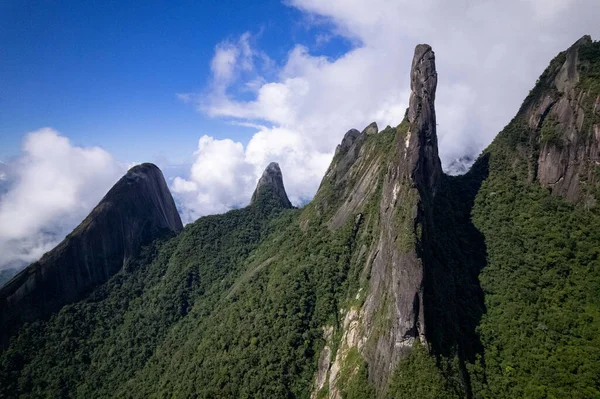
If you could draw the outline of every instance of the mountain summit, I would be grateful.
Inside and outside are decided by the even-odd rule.
[[[418,187],[426,187],[434,193],[440,183],[442,172],[441,164],[438,154],[437,135],[436,131],[435,96],[437,85],[437,73],[435,63],[435,55],[431,47],[425,43],[416,46],[411,69],[410,81],[411,91],[407,116],[410,127],[409,139],[407,139],[412,175]]]
[[[125,267],[138,253],[140,247],[165,234],[179,232],[183,227],[174,202],[159,168],[149,162],[133,167],[117,182],[81,224],[56,247],[17,275],[0,290],[0,316],[2,340],[6,341],[7,335],[23,323],[45,317],[61,308],[65,304],[78,300],[93,288],[105,282],[114,274]]]
[[[591,37],[586,35],[577,41],[568,49],[557,56],[543,74],[523,105],[520,111],[527,126],[533,132],[530,136],[536,144],[531,155],[536,161],[530,165],[530,179],[537,178],[542,185],[571,202],[583,204],[588,207],[595,206],[600,198],[600,193],[596,192],[595,185],[600,182],[597,170],[600,160],[600,99],[596,92],[598,84],[596,80],[600,74],[593,58],[598,56],[597,47],[592,41]]]
[[[284,186],[282,173],[278,163],[272,161],[266,168],[258,182],[250,203],[254,204],[261,198],[268,196],[284,208],[292,208],[292,205],[287,196]]]

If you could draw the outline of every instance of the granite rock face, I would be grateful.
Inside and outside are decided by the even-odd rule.
[[[425,343],[424,295],[424,275],[422,255],[422,241],[426,241],[432,221],[432,202],[443,174],[437,148],[436,119],[434,106],[437,77],[434,53],[429,45],[421,44],[416,46],[411,71],[411,94],[407,114],[408,130],[404,137],[397,137],[394,156],[388,166],[382,189],[382,202],[380,206],[381,234],[371,269],[370,294],[365,303],[364,318],[367,325],[376,324],[384,302],[392,304],[387,310],[390,322],[388,331],[377,337],[376,345],[363,351],[369,366],[369,374],[378,388],[383,389],[398,362],[409,353],[415,340]],[[401,230],[409,230],[403,240],[397,239]],[[398,214],[403,214],[402,220],[398,221]]]
[[[341,152],[345,153],[354,143],[358,137],[359,137],[360,133],[358,130],[354,129],[350,129],[344,136],[341,143],[336,147],[335,155],[336,153],[336,155]]]
[[[424,268],[422,256],[422,241],[427,239],[432,221],[431,205],[443,174],[438,154],[434,103],[437,78],[434,53],[429,45],[420,45],[416,47],[412,65],[410,105],[405,119],[395,130],[393,141],[379,141],[378,137],[390,137],[389,132],[376,134],[376,125],[370,125],[357,137],[355,129],[348,132],[339,148],[319,190],[324,190],[322,198],[319,192],[317,196],[323,215],[330,211],[334,214],[329,221],[329,229],[340,228],[354,218],[354,231],[370,231],[373,240],[362,248],[364,263],[359,266],[368,278],[366,293],[356,292],[357,298],[366,295],[362,305],[345,310],[336,356],[331,361],[329,376],[329,398],[342,398],[336,382],[340,370],[344,369],[347,356],[355,347],[368,365],[368,377],[382,393],[400,360],[409,354],[415,342],[426,343],[424,309]],[[315,376],[315,386],[322,386],[321,377]],[[327,192],[338,193],[333,197],[326,197]]]
[[[379,133],[378,132],[378,126],[376,122],[373,122],[367,126],[363,131],[362,133],[367,135],[371,135]]]
[[[274,199],[278,202],[281,207],[286,208],[292,208],[292,205],[287,196],[283,182],[283,178],[281,170],[278,163],[272,161],[266,168],[258,182],[250,203],[253,204],[257,202],[258,198],[264,195],[272,195]]]
[[[64,305],[80,299],[93,288],[105,282],[116,273],[125,267],[138,252],[140,247],[164,235],[179,232],[183,226],[174,202],[161,171],[153,164],[145,163],[132,168],[116,183],[85,220],[55,248],[19,273],[0,290],[0,306],[1,338],[3,342],[24,323],[45,317],[58,310]]]
[[[580,203],[588,207],[596,206],[597,196],[591,189],[598,183],[596,169],[600,162],[600,97],[581,84],[581,75],[586,73],[587,63],[582,57],[581,52],[600,46],[591,40],[590,36],[584,36],[575,43],[565,52],[560,54],[546,71],[536,86],[533,97],[524,106],[523,112],[529,128],[536,133],[539,150],[534,176],[544,186],[549,188],[554,194],[559,195],[574,203]]]
[[[433,193],[437,191],[442,174],[441,163],[438,154],[435,107],[434,106],[437,83],[437,76],[434,53],[430,46],[425,44],[421,44],[416,47],[411,69],[411,92],[407,116],[411,127],[411,134],[408,141],[409,150],[408,155],[409,163],[412,170],[412,177],[419,188]]]

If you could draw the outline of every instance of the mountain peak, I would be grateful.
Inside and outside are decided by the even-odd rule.
[[[531,143],[536,143],[531,148],[531,159],[537,159],[537,163],[527,163],[527,181],[538,180],[544,187],[574,203],[582,203],[591,208],[596,206],[600,198],[593,188],[598,182],[596,171],[593,166],[597,162],[599,143],[598,137],[600,93],[597,84],[597,69],[600,62],[600,42],[593,42],[589,35],[585,35],[552,60],[540,77],[521,107],[518,116],[526,124]]]
[[[378,126],[376,122],[373,122],[367,126],[362,132],[361,134],[371,135],[373,134],[377,134],[378,132]]]
[[[409,137],[406,143],[409,148],[411,172],[417,187],[423,188],[428,187],[434,195],[442,175],[441,164],[438,154],[436,127],[436,117],[434,105],[437,82],[437,75],[435,63],[435,55],[431,47],[426,44],[420,44],[416,46],[412,63],[410,76],[411,82],[411,92],[407,117],[410,126]]]
[[[566,50],[566,55],[565,60],[554,80],[554,83],[557,89],[561,92],[566,92],[574,88],[579,81],[579,73],[578,68],[580,60],[579,59],[579,51],[581,47],[586,46],[593,43],[590,35],[584,35]]]
[[[10,334],[25,322],[45,318],[66,304],[80,299],[83,295],[104,282],[127,265],[137,254],[141,247],[165,235],[180,231],[183,227],[173,199],[160,169],[153,164],[145,163],[133,167],[118,181],[85,219],[57,246],[17,275],[0,290],[0,341],[6,342]]]
[[[265,195],[269,195],[270,192],[272,196],[274,196],[281,206],[285,208],[292,208],[292,205],[287,196],[283,182],[282,173],[279,164],[275,162],[271,162],[266,168],[258,182],[250,203],[252,204],[256,203],[261,196]]]

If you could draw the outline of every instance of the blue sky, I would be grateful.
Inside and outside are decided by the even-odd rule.
[[[0,160],[17,155],[25,133],[50,126],[67,136],[78,146],[101,146],[123,161],[166,160],[176,163],[191,161],[191,154],[201,134],[210,134],[216,137],[228,137],[245,143],[253,135],[250,129],[232,125],[221,119],[209,118],[178,99],[176,93],[205,89],[210,78],[210,61],[217,43],[250,31],[261,47],[277,63],[282,63],[295,44],[307,44],[317,53],[335,57],[347,48],[349,42],[338,38],[323,45],[316,45],[315,37],[329,28],[327,23],[311,24],[300,11],[275,0],[255,2],[239,1],[166,2],[158,1],[44,1],[28,2],[18,1],[1,2],[0,7],[0,110]]]
[[[32,261],[54,246],[89,213],[105,193],[134,162],[154,162],[162,169],[184,222],[246,205],[264,168],[272,161],[280,162],[287,194],[294,205],[301,205],[312,199],[344,133],[351,128],[362,129],[374,121],[382,128],[402,122],[410,94],[409,73],[415,44],[429,43],[435,52],[438,75],[436,106],[439,151],[443,168],[462,155],[476,156],[512,118],[550,60],[585,34],[600,39],[600,0],[352,0],[182,1],[43,1],[3,0],[0,6],[0,267]]]

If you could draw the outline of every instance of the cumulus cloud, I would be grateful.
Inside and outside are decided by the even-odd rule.
[[[0,268],[15,264],[29,263],[36,260],[45,252],[51,249],[71,231],[93,208],[108,190],[125,171],[125,166],[115,161],[109,153],[97,147],[84,148],[73,145],[67,138],[50,128],[45,128],[28,134],[23,141],[21,156],[5,165],[5,178],[11,180],[4,191],[0,195]]]
[[[267,128],[263,126],[253,137],[246,147],[229,139],[220,140],[205,135],[200,138],[192,167],[188,178],[175,177],[172,182],[171,189],[178,204],[182,218],[185,223],[190,222],[203,215],[221,213],[231,209],[247,205],[256,184],[266,165],[273,161],[278,161],[283,170],[284,182],[290,200],[295,204],[301,204],[309,200],[315,186],[315,181],[319,181],[330,160],[330,155],[321,153],[314,148],[310,142],[304,142],[295,132],[281,128]],[[286,171],[299,171],[299,173],[290,173]]]
[[[185,204],[196,216],[247,203],[254,181],[269,161],[280,161],[287,186],[297,204],[314,194],[336,146],[349,128],[362,128],[374,120],[382,127],[399,124],[408,103],[410,63],[415,44],[426,42],[432,45],[436,54],[439,78],[437,102],[439,146],[443,165],[447,167],[462,156],[476,156],[514,115],[527,93],[550,60],[585,33],[600,37],[600,26],[596,23],[600,5],[597,0],[509,0],[505,1],[383,0],[290,0],[287,4],[304,12],[309,21],[329,20],[333,27],[330,32],[319,32],[315,38],[317,47],[323,43],[321,36],[342,36],[355,46],[337,59],[313,55],[306,46],[292,46],[288,55],[275,74],[266,80],[254,61],[259,51],[251,47],[252,37],[246,32],[237,42],[227,41],[217,45],[212,63],[213,83],[209,93],[200,101],[191,94],[201,112],[249,126],[256,125],[256,132],[247,145],[211,140],[210,155],[201,141],[190,177],[176,180],[175,191],[187,193]],[[202,175],[224,163],[219,185],[210,186]],[[238,95],[241,86],[253,88],[253,98]],[[235,178],[226,178],[227,173],[237,174]]]

